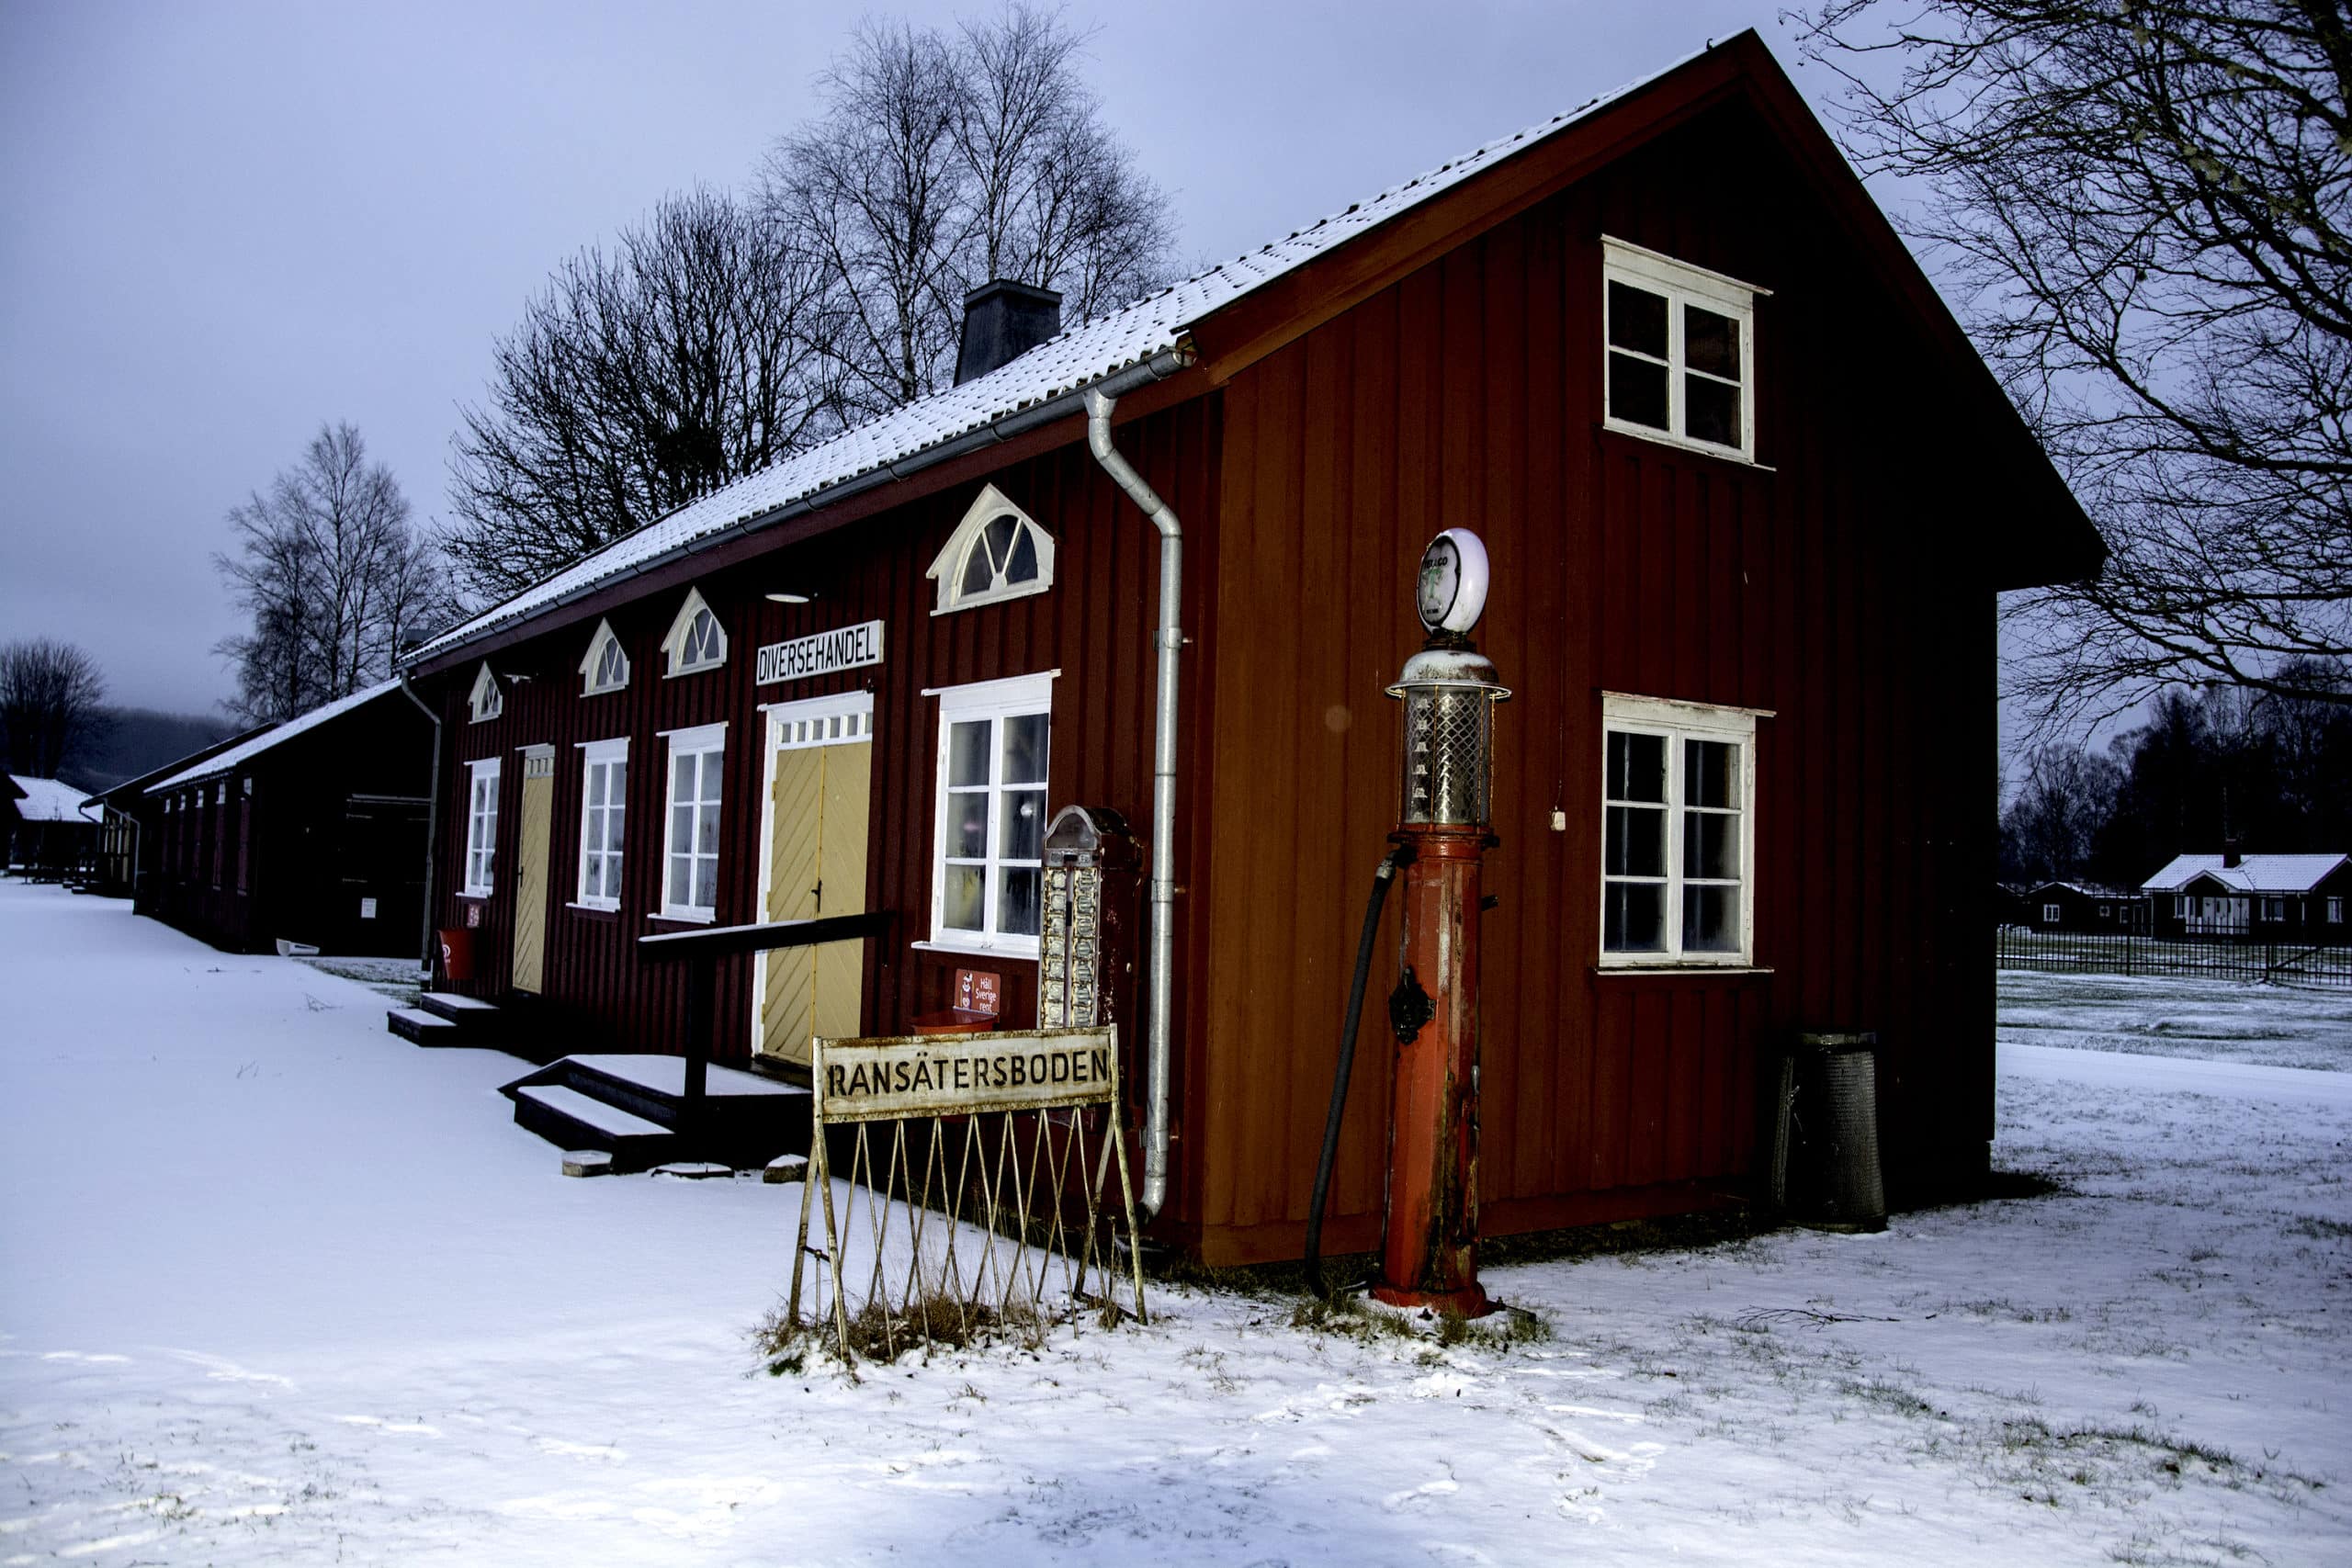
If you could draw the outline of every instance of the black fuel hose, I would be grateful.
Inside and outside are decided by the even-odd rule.
[[[1341,1025],[1340,1052],[1310,1205],[1305,1245],[1304,1268],[1306,1282],[1317,1298],[1328,1301],[1331,1295],[1321,1273],[1321,1234],[1339,1137],[1342,1122],[1369,971],[1376,942],[1384,903],[1396,870],[1414,860],[1412,847],[1401,844],[1393,847],[1377,867],[1363,921],[1347,1007]]]

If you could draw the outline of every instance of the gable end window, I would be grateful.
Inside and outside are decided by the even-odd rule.
[[[485,660],[480,668],[469,695],[470,722],[479,723],[495,719],[503,714],[503,693],[494,673]]]
[[[580,667],[583,681],[583,695],[594,695],[624,690],[629,683],[630,667],[625,651],[608,621],[601,621]]]
[[[467,845],[462,895],[473,897],[488,897],[492,894],[501,761],[495,757],[469,762]]]
[[[1752,962],[1753,744],[1756,715],[1751,712],[1610,694],[1604,699],[1600,964],[1605,967],[1655,967],[1668,965],[1744,965]]]
[[[937,586],[933,615],[1046,592],[1053,585],[1055,563],[1055,538],[992,485],[985,486],[928,570]]]
[[[2045,924],[2057,924],[2063,920],[2063,907],[2056,903],[2047,903],[2042,906],[2042,919]]]
[[[1604,238],[1604,419],[1608,428],[1743,460],[1754,461],[1754,301],[1767,291],[1617,240]]]
[[[625,828],[628,741],[626,738],[582,744],[583,775],[580,862],[576,902],[583,908],[611,910],[618,908]]]
[[[691,588],[662,645],[667,662],[666,675],[673,677],[722,667],[729,654],[725,631],[697,590]]]

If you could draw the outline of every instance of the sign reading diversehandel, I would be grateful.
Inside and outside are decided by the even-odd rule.
[[[877,619],[761,648],[757,654],[755,683],[769,684],[812,677],[883,661],[883,622]]]
[[[842,1122],[1110,1103],[1115,1096],[1116,1028],[816,1041],[814,1073],[820,1122]]]

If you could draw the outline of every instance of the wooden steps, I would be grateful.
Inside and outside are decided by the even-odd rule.
[[[426,991],[416,1007],[388,1010],[387,1027],[391,1033],[427,1048],[458,1046],[500,1050],[533,1062],[546,1059],[534,1047],[538,1033],[527,1011],[448,992]]]
[[[663,1055],[592,1054],[562,1057],[502,1088],[515,1107],[514,1121],[567,1151],[597,1150],[611,1154],[611,1170],[632,1171],[679,1160],[717,1161],[741,1169],[758,1169],[781,1155],[807,1153],[811,1118],[811,1096],[801,1087],[726,1066],[709,1066],[698,1125],[687,1126],[684,1058]]]

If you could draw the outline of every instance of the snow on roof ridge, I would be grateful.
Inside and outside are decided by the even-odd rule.
[[[368,704],[398,688],[399,682],[394,678],[320,706],[269,729],[245,742],[223,751],[149,787],[144,793],[153,795],[230,772],[277,745]]]
[[[541,580],[421,646],[401,661],[409,668],[503,626],[517,622],[710,536],[774,513],[1177,348],[1193,325],[1325,253],[1461,182],[1499,155],[1543,140],[1689,64],[1717,46],[1708,45],[1536,124],[1493,141],[1264,246],[1164,287],[1115,310],[1064,330],[995,370],[900,406],[682,505]]]
[[[2203,874],[2251,892],[2302,892],[2310,890],[2352,856],[2335,852],[2244,852],[2237,866],[2226,866],[2224,853],[2179,853],[2141,885],[2144,891],[2171,891]]]
[[[22,792],[22,798],[15,803],[19,819],[28,822],[96,822],[100,819],[84,808],[85,792],[54,778],[14,773],[9,775]]]

